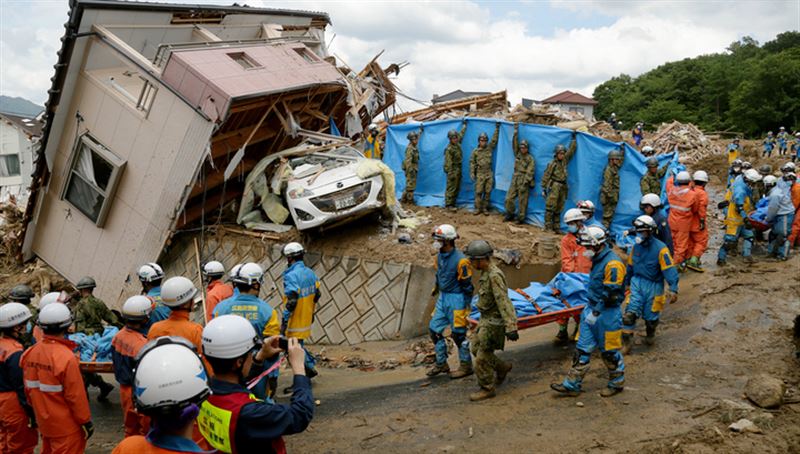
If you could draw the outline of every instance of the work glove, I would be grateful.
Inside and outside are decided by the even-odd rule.
[[[676,303],[678,299],[678,293],[674,292],[671,292],[669,296],[669,303],[672,304]]]
[[[701,231],[705,230],[705,219],[700,219],[700,220],[699,230]]]
[[[717,204],[718,209],[722,210],[726,208],[730,205],[730,201],[726,200],[721,202]]]
[[[81,426],[84,432],[85,439],[87,440],[89,439],[93,436],[94,432],[94,427],[92,421],[89,421]]]
[[[506,338],[511,341],[515,341],[519,340],[519,335],[517,330],[515,330],[505,334]]]
[[[748,217],[744,217],[743,224],[744,228],[750,230],[753,228],[749,218]]]
[[[587,315],[585,319],[587,323],[591,326],[595,324],[600,313],[596,310],[591,312]]]

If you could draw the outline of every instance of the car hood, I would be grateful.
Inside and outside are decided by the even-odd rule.
[[[301,178],[294,178],[288,181],[288,188],[302,187],[310,190],[319,189],[324,189],[337,183],[347,180],[362,180],[356,175],[357,162],[353,162],[336,168],[327,170],[317,175],[312,175]]]

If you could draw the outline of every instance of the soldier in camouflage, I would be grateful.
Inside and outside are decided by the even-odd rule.
[[[84,333],[88,335],[102,334],[104,330],[103,321],[112,326],[121,326],[117,316],[109,310],[105,303],[93,295],[93,291],[96,286],[95,280],[90,277],[83,277],[75,286],[79,290],[81,297],[75,309],[75,331]],[[106,401],[109,394],[114,388],[111,384],[105,382],[101,376],[96,373],[84,372],[83,376],[85,387],[93,386],[100,389],[98,401]]]
[[[473,240],[464,251],[470,259],[473,268],[482,272],[479,281],[479,299],[477,305],[480,312],[480,320],[472,341],[471,352],[475,358],[474,367],[480,390],[470,395],[470,400],[478,401],[494,397],[496,386],[502,384],[513,365],[509,362],[504,362],[495,355],[494,350],[504,350],[505,340],[518,341],[517,320],[515,310],[508,296],[505,277],[501,270],[492,262],[493,248],[484,240]]]
[[[409,142],[406,148],[404,160],[402,166],[406,180],[406,184],[402,199],[403,202],[413,203],[419,166],[419,153],[418,146],[419,140],[423,131],[423,127],[421,125],[419,133],[413,131],[408,133],[407,137]]]
[[[35,296],[31,287],[25,284],[20,284],[13,287],[9,295],[9,300],[13,302],[17,302],[27,306],[33,316],[29,320],[34,324],[38,318],[38,308],[34,307],[31,303],[32,298]],[[20,343],[26,348],[30,347],[34,342],[32,329],[29,329],[20,336]]]
[[[554,151],[555,157],[547,166],[542,179],[542,196],[546,199],[545,208],[545,229],[560,233],[560,214],[562,210],[568,193],[567,178],[567,166],[569,162],[574,155],[576,150],[576,132],[573,130],[571,143],[568,151],[563,145],[557,145]]]
[[[470,175],[474,183],[475,210],[475,214],[483,213],[485,215],[489,215],[489,199],[494,184],[492,164],[492,153],[497,144],[500,122],[495,123],[495,130],[491,142],[488,142],[488,134],[482,132],[479,136],[478,145],[472,152],[470,158]]]
[[[605,169],[600,194],[600,199],[603,209],[603,223],[607,229],[609,229],[614,215],[619,198],[620,183],[619,170],[622,164],[623,155],[621,150],[612,150],[608,156],[608,164]],[[624,145],[620,145],[623,149]]]
[[[448,133],[449,142],[444,151],[444,170],[447,176],[445,199],[445,207],[455,211],[456,205],[456,200],[460,187],[461,178],[462,156],[461,142],[464,136],[466,128],[466,120],[463,120],[462,125],[459,131],[451,130]]]
[[[659,169],[657,158],[651,157],[646,160],[647,171],[640,181],[641,192],[643,195],[650,194],[661,194],[662,188],[662,180],[666,173],[668,168],[668,163]]]
[[[506,196],[505,205],[505,220],[510,221],[516,217],[517,223],[524,223],[527,211],[529,193],[535,184],[535,163],[533,158],[529,152],[529,145],[527,140],[518,141],[519,137],[518,131],[519,125],[515,125],[515,132],[513,142],[515,157],[514,171],[509,189]],[[515,210],[516,206],[515,199],[519,200],[519,210],[517,215]]]

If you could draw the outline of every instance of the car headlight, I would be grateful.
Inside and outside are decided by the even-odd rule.
[[[313,196],[314,194],[313,192],[307,189],[303,188],[298,188],[300,189],[293,189],[288,192],[288,196],[292,199],[306,198],[309,197]]]

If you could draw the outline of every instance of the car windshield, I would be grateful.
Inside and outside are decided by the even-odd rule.
[[[350,164],[363,157],[358,151],[350,147],[340,147],[327,153],[314,153],[290,159],[289,164],[292,169],[294,178],[301,178],[311,174],[344,166]]]

